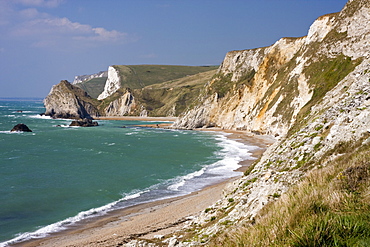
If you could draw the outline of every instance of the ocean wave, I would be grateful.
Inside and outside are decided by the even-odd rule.
[[[49,116],[37,114],[35,115],[28,115],[27,117],[31,118],[40,119],[54,119]]]
[[[22,135],[20,134],[31,135],[35,135],[35,133],[31,132],[15,131],[0,131],[0,134],[15,134]]]
[[[184,186],[186,182],[196,177],[198,177],[205,173],[206,168],[205,167],[200,170],[192,173],[188,174],[184,176],[178,177],[179,178],[173,180],[178,181],[167,187],[170,190],[174,191],[178,191],[180,187]]]
[[[41,228],[33,232],[25,232],[6,242],[0,243],[0,247],[2,247],[36,238],[42,238],[56,232],[64,230],[76,223],[89,218],[104,215],[113,210],[123,208],[153,201],[166,199],[188,194],[231,177],[240,176],[242,172],[234,172],[240,166],[239,161],[247,159],[253,159],[250,152],[258,147],[246,145],[240,142],[227,138],[225,134],[220,134],[215,137],[219,146],[221,149],[214,154],[217,158],[215,162],[211,164],[205,165],[200,169],[185,175],[176,177],[172,179],[163,181],[142,190],[135,190],[127,194],[123,194],[121,199],[100,207],[81,212],[74,216],[50,225]],[[111,145],[114,143],[105,143]]]
[[[66,229],[70,226],[76,223],[86,219],[98,216],[104,215],[113,209],[117,209],[117,205],[121,202],[134,199],[140,197],[140,195],[144,193],[149,192],[149,190],[145,190],[140,192],[134,191],[133,193],[127,194],[121,199],[103,206],[78,213],[76,216],[70,217],[64,220],[48,225],[37,230],[33,232],[27,232],[18,234],[16,237],[6,242],[0,243],[0,247],[3,247],[28,240],[42,238],[48,236],[53,233],[59,232]]]

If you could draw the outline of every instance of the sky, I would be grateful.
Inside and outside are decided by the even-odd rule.
[[[73,81],[75,76],[95,73],[106,70],[112,65],[160,64],[171,65],[220,65],[228,51],[250,49],[271,45],[283,37],[296,37],[305,36],[314,20],[322,15],[340,11],[348,0],[0,0],[0,97],[46,97],[52,86],[63,80]]]

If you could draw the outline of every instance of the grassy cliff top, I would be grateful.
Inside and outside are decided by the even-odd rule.
[[[128,88],[135,89],[142,88],[149,85],[156,84],[169,81],[174,80],[196,74],[212,70],[217,69],[218,66],[187,66],[165,65],[115,65],[114,68],[118,69],[120,74],[121,80],[121,84],[123,88]]]
[[[114,65],[113,67],[118,70],[120,75],[122,88],[139,89],[151,85],[166,82],[166,84],[180,82],[185,82],[188,80],[193,81],[192,76],[205,72],[214,71],[219,67],[217,66],[190,66],[168,65]],[[84,90],[93,98],[97,98],[99,94],[103,91],[107,77],[102,77],[98,78],[94,78],[75,85]],[[203,80],[201,74],[199,80]]]

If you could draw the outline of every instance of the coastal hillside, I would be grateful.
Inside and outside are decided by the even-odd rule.
[[[210,80],[217,68],[216,66],[181,66],[159,65],[132,65],[128,66],[118,65],[110,66],[107,73],[101,73],[76,77],[75,82],[66,87],[64,81],[54,86],[45,100],[46,115],[59,118],[70,118],[70,107],[81,109],[71,118],[89,118],[103,116],[177,116],[190,106],[199,94],[201,89],[206,82]],[[72,96],[75,100],[66,105],[62,103],[64,98],[68,98]],[[85,91],[84,98],[72,92]],[[90,105],[87,109],[82,109],[87,103]],[[73,88],[73,90],[64,90],[67,88]],[[85,112],[78,116],[78,112]]]
[[[267,134],[275,136],[276,140],[246,172],[243,177],[229,184],[224,191],[223,198],[189,221],[184,229],[154,243],[160,245],[166,243],[173,246],[370,246],[370,240],[370,190],[370,2],[366,0],[349,0],[341,12],[321,16],[311,25],[307,36],[298,38],[282,38],[270,47],[229,52],[217,72],[206,85],[193,108],[183,113],[172,127],[189,129],[216,126],[226,129],[243,130],[254,135]],[[147,240],[140,239],[130,242],[142,246],[150,246]]]
[[[137,236],[127,246],[370,246],[370,240],[370,70],[370,2],[366,0],[349,0],[341,12],[324,15],[313,22],[306,36],[297,38],[282,38],[271,46],[253,49],[228,52],[220,68],[180,79],[139,87],[126,88],[114,82],[106,84],[96,106],[97,114],[112,115],[180,116],[172,127],[179,129],[190,129],[214,127],[239,131],[239,135],[271,135],[277,140],[245,171],[244,176],[228,184],[224,190],[222,199],[202,211],[199,215],[181,220],[185,227],[173,233],[153,239]]]
[[[232,51],[227,54],[216,74],[207,85],[197,105],[191,111],[187,111],[174,126],[180,128],[194,128],[206,126],[210,124],[229,129],[238,129],[257,133],[284,136],[294,125],[302,123],[312,107],[320,103],[325,95],[334,88],[347,76],[355,71],[355,68],[366,65],[369,54],[369,44],[368,38],[369,26],[367,19],[369,14],[363,5],[367,5],[366,1],[350,1],[342,12],[325,15],[317,19],[311,26],[307,36],[298,38],[282,38],[271,46],[250,50]]]
[[[163,65],[115,65],[113,66],[109,66],[108,71],[108,76],[107,80],[105,84],[104,90],[98,97],[99,100],[104,99],[116,92],[118,89],[122,88],[139,89],[149,85],[156,84],[178,79],[184,77],[211,70],[218,69],[214,66],[185,66]]]

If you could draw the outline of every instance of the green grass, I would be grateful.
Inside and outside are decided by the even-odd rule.
[[[192,107],[197,104],[199,96],[204,88],[204,84],[210,80],[214,74],[216,70],[213,70],[204,72],[161,83],[150,85],[142,89],[136,89],[132,91],[137,101],[149,110],[149,116],[166,116],[171,111],[176,117],[187,109]]]
[[[330,162],[323,168],[312,171],[298,184],[294,186],[285,194],[281,195],[279,199],[265,207],[253,225],[233,229],[229,227],[225,234],[213,238],[209,246],[326,246],[370,246],[370,145],[361,145],[364,138],[355,143],[342,144],[346,152],[341,156]],[[337,153],[336,148],[327,154]],[[317,166],[323,161],[318,161]]]
[[[142,88],[149,85],[156,84],[178,79],[199,73],[214,70],[218,67],[214,66],[187,66],[165,65],[115,65],[114,67],[119,70],[120,75],[121,79],[121,86],[125,88],[135,89]]]
[[[357,65],[361,63],[362,59],[353,60],[349,57],[343,55],[339,55],[335,58],[331,59],[328,58],[324,59],[320,59],[320,61],[312,63],[307,67],[303,71],[309,79],[308,82],[309,86],[313,89],[313,94],[311,100],[302,108],[298,114],[296,122],[288,132],[288,136],[290,136],[300,129],[309,120],[304,118],[309,115],[311,111],[312,106],[317,104],[320,102],[327,92],[334,88],[341,80],[351,72],[352,72]]]
[[[96,98],[103,92],[106,80],[107,80],[107,77],[102,77],[98,78],[94,78],[90,80],[82,82],[83,83],[78,83],[74,86],[78,86],[79,87],[88,93],[92,98]]]
[[[149,116],[167,116],[171,113],[172,116],[177,116],[190,107],[195,105],[201,92],[204,88],[204,84],[210,80],[216,71],[217,66],[180,66],[158,65],[132,65],[128,66],[120,65],[113,66],[119,69],[122,80],[122,88],[118,90],[110,96],[100,101],[95,100],[94,105],[98,108],[101,115],[105,115],[104,110],[111,102],[119,98],[125,93],[128,87],[135,98],[136,106],[132,108],[132,112],[129,115],[139,116],[143,105],[149,113]],[[95,78],[85,82],[75,85],[88,93],[92,98],[96,99],[101,92],[103,91],[106,79],[105,77],[102,78]]]

